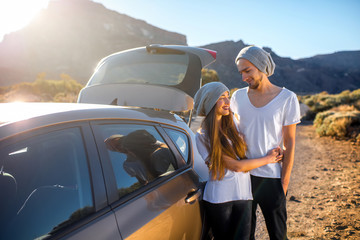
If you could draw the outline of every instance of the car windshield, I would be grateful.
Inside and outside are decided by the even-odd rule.
[[[132,54],[131,56],[123,55],[113,57],[104,62],[93,75],[89,83],[89,86],[99,84],[129,83],[136,84],[149,84],[172,85],[178,85],[184,80],[189,63],[189,56],[186,54],[152,54],[149,53],[145,54]]]

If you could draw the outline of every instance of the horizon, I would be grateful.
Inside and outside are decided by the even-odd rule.
[[[354,0],[333,0],[329,1],[321,0],[314,2],[310,0],[292,1],[281,0],[271,3],[265,0],[259,0],[254,3],[246,1],[236,1],[226,0],[219,3],[211,0],[204,3],[185,0],[174,5],[162,0],[145,1],[137,0],[128,1],[124,0],[92,0],[103,5],[107,8],[136,19],[143,20],[149,24],[167,31],[186,35],[188,46],[202,46],[221,42],[242,40],[245,44],[271,48],[277,55],[294,59],[304,58],[344,51],[360,51],[360,1]],[[14,0],[10,3],[0,3],[0,23],[0,41],[2,42],[4,35],[24,28],[41,9],[46,8],[49,0],[36,0],[32,1],[20,0]]]

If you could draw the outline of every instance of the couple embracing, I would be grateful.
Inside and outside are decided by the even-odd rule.
[[[300,121],[299,103],[295,94],[285,88],[281,88],[271,83],[268,78],[274,71],[275,65],[269,53],[255,46],[242,48],[235,60],[239,72],[244,80],[249,86],[235,91],[230,99],[230,91],[225,85],[219,82],[211,82],[201,87],[194,97],[194,106],[199,116],[205,116],[200,128],[196,134],[196,144],[200,154],[208,166],[210,174],[210,178],[205,187],[204,194],[205,211],[215,239],[254,239],[256,223],[256,209],[259,204],[264,216],[270,239],[287,239],[286,234],[286,195],[294,159],[296,126]]]

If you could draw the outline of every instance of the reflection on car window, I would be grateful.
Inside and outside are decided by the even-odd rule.
[[[123,83],[144,84],[150,83],[151,84],[174,85],[180,84],[184,80],[188,66],[189,58],[187,54],[180,55],[164,54],[166,55],[158,54],[155,55],[151,54],[141,55],[138,58],[126,59],[125,62],[123,58],[117,59],[113,59],[113,61],[107,62],[102,65],[93,76],[90,81],[90,85],[101,84]]]
[[[151,126],[129,125],[122,124],[124,125],[102,125],[101,130],[104,137],[104,141],[109,154],[116,178],[117,185],[120,196],[127,194],[156,179],[169,174],[176,169],[176,163],[173,155],[164,141],[155,128]]]
[[[189,151],[188,143],[188,139],[185,133],[181,132],[176,130],[170,129],[165,128],[165,130],[177,147],[182,155],[185,161],[188,161]]]
[[[1,196],[0,203],[0,239],[26,239],[43,238],[47,236],[52,236],[54,232],[69,224],[79,220],[93,211],[93,205],[87,161],[80,131],[77,127],[32,137],[14,144],[5,148],[0,149],[0,164],[1,168],[0,181]]]

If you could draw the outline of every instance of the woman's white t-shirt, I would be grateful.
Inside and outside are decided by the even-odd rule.
[[[224,178],[220,180],[213,180],[209,179],[205,187],[203,199],[211,203],[221,203],[240,200],[253,200],[252,196],[250,176],[249,172],[234,172],[226,169]],[[206,135],[203,130],[197,132],[195,137],[198,150],[204,161],[209,161],[209,153],[207,149],[206,145],[209,144],[209,139]]]

